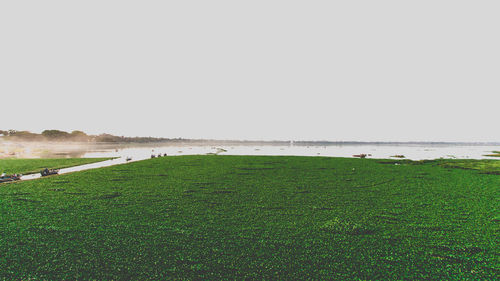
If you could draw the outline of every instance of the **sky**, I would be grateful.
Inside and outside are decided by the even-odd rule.
[[[324,1],[265,0],[239,1],[126,1],[93,0],[81,1],[0,1],[0,128],[40,132],[45,129],[82,130],[90,134],[109,133],[117,135],[220,139],[369,141],[500,141],[499,119],[500,83],[500,1],[425,0],[417,1],[382,0]]]

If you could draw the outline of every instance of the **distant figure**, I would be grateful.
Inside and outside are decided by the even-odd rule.
[[[153,153],[151,156],[151,158],[155,158],[156,157]]]
[[[353,155],[353,157],[366,158],[367,154],[359,154],[357,155]]]
[[[167,153],[164,153],[163,155],[164,157],[167,156]]]

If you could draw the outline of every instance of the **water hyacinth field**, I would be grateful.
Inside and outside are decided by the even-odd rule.
[[[499,199],[500,169],[494,160],[488,165],[478,165],[482,160],[446,160],[420,161],[278,156],[214,156],[165,157],[28,181],[0,185],[0,279],[44,280],[73,279],[126,280],[191,279],[485,279],[498,279],[500,271],[499,222]]]
[[[100,162],[111,158],[64,158],[42,159],[22,159],[10,158],[8,159],[0,159],[0,173],[4,172],[7,174],[17,173],[18,174],[28,174],[39,173],[42,169],[46,168],[53,169],[57,169],[76,166]]]

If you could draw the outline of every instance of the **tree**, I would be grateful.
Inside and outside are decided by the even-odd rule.
[[[40,141],[42,138],[42,136],[38,134],[32,133],[28,131],[14,131],[16,132],[9,133],[9,136],[13,138],[25,141]]]
[[[45,130],[42,132],[42,136],[43,136],[50,140],[65,140],[69,138],[70,136],[70,134],[64,131],[56,130]]]
[[[110,134],[101,134],[97,136],[93,139],[97,142],[118,142],[120,141],[120,137],[115,136]]]
[[[87,141],[89,140],[89,136],[85,133],[82,131],[74,130],[76,131],[72,131],[70,135],[71,139],[77,141]]]

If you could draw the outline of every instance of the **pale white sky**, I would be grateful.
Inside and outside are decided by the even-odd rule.
[[[107,132],[117,135],[231,139],[269,139],[397,141],[500,141],[500,117],[500,2],[475,0],[389,1],[273,1],[145,1],[27,1],[0,1],[0,129],[30,130],[37,133],[44,129],[83,130],[93,134]]]

